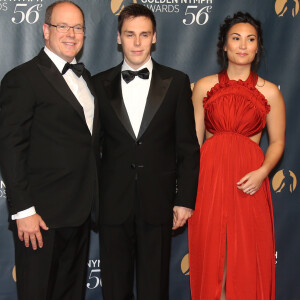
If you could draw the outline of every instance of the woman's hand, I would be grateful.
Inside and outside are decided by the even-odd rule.
[[[237,188],[243,191],[244,193],[252,195],[258,191],[264,180],[267,176],[267,175],[262,168],[260,168],[247,174],[243,177],[241,178],[237,184]]]

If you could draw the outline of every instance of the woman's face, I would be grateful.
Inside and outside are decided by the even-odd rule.
[[[255,27],[248,23],[239,23],[232,26],[228,32],[227,39],[226,43],[224,47],[224,51],[226,51],[228,59],[228,66],[233,64],[238,65],[251,65],[255,58],[255,56],[258,50],[257,33]]]

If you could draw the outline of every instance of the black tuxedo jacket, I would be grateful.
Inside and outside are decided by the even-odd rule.
[[[10,214],[14,214],[35,205],[36,210],[50,228],[56,228],[81,225],[87,218],[91,211],[93,201],[98,198],[97,173],[99,150],[99,129],[98,103],[95,96],[95,109],[93,134],[91,135],[85,120],[83,109],[58,70],[43,50],[38,55],[30,61],[17,67],[5,75],[1,83],[0,100],[0,162],[1,172],[6,185],[7,197]],[[83,76],[92,94],[94,94],[90,81],[90,74],[86,70]]]
[[[176,70],[160,65],[153,61],[153,72],[147,101],[138,137],[135,137],[122,97],[121,84],[121,64],[111,69],[96,75],[92,78],[99,102],[100,119],[104,134],[100,178],[100,222],[107,224],[122,224],[136,207],[135,199],[138,198],[138,210],[146,221],[152,224],[161,224],[169,222],[172,218],[172,209],[174,205],[194,208],[198,180],[199,164],[199,147],[196,136],[190,85],[188,76]],[[176,181],[178,190],[176,194]]]

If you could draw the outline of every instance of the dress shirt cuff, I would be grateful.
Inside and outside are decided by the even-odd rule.
[[[12,220],[20,219],[34,215],[36,212],[35,207],[33,206],[25,210],[18,212],[18,213],[11,216]]]

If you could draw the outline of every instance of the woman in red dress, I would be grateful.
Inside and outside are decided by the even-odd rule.
[[[193,96],[197,134],[201,150],[200,170],[197,200],[195,211],[189,222],[190,275],[192,300],[275,300],[275,260],[273,214],[268,175],[280,159],[284,150],[285,122],[285,105],[281,94],[276,85],[261,78],[254,71],[259,62],[263,48],[261,24],[246,13],[237,12],[233,17],[227,17],[220,29],[218,47],[218,56],[224,68],[220,73],[200,79],[194,87]],[[259,146],[260,138],[266,124],[270,143],[265,155]],[[203,144],[204,134],[206,139]]]

